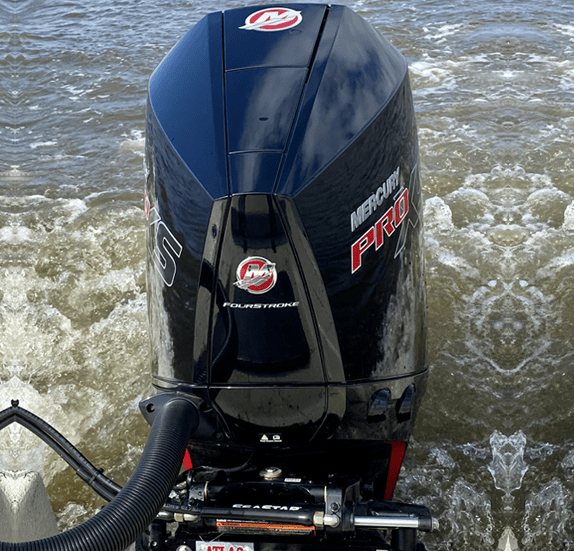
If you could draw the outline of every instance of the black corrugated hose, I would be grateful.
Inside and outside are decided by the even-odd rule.
[[[164,504],[177,478],[191,433],[198,427],[198,416],[196,407],[184,398],[174,397],[161,409],[154,421],[141,458],[130,480],[117,496],[96,515],[84,523],[68,531],[43,540],[19,543],[0,542],[0,551],[123,551],[147,528]]]

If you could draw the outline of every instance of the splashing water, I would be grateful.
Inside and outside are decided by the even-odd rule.
[[[488,467],[489,472],[492,474],[496,488],[504,492],[505,511],[510,511],[514,500],[513,491],[521,488],[522,484],[523,478],[529,467],[524,460],[524,452],[526,441],[526,436],[520,431],[508,437],[498,432],[493,433],[490,438],[490,442],[492,449],[492,460]]]

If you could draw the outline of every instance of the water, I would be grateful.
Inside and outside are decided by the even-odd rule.
[[[365,17],[404,53],[409,63],[418,121],[424,191],[431,378],[397,491],[398,497],[427,504],[442,523],[439,531],[424,537],[429,550],[497,551],[574,549],[574,436],[572,432],[574,380],[574,5],[551,0],[470,2],[374,0],[346,3]],[[4,1],[0,1],[0,408],[8,407],[13,398],[54,425],[111,477],[124,484],[139,457],[148,431],[136,405],[149,391],[145,296],[143,187],[143,135],[147,78],[171,46],[207,12],[244,5],[238,2],[114,1]],[[63,529],[85,519],[102,502],[45,446],[15,425],[0,433],[0,469],[40,469]]]

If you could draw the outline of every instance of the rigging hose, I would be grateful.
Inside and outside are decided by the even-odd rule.
[[[102,469],[98,469],[61,434],[53,427],[40,418],[29,411],[19,407],[19,400],[12,400],[12,406],[0,412],[0,430],[15,422],[32,432],[46,443],[72,467],[78,476],[104,499],[111,501],[123,488],[105,476]]]
[[[0,542],[0,551],[123,551],[147,528],[164,504],[178,475],[186,447],[190,436],[198,426],[198,415],[196,407],[189,401],[184,398],[176,396],[164,405],[154,421],[141,458],[130,480],[111,502],[93,517],[84,523],[68,531],[46,539],[20,543]],[[6,413],[6,417],[10,416],[9,409],[0,414]],[[13,421],[21,421],[14,417]]]

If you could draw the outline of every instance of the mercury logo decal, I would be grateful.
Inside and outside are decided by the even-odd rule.
[[[234,285],[253,294],[262,294],[267,292],[274,287],[277,279],[277,274],[275,264],[262,257],[248,257],[238,265],[236,274],[237,280]]]
[[[266,32],[281,31],[293,28],[299,24],[302,20],[301,12],[287,8],[280,8],[266,8],[253,13],[246,18],[245,23],[240,29],[261,31]]]

